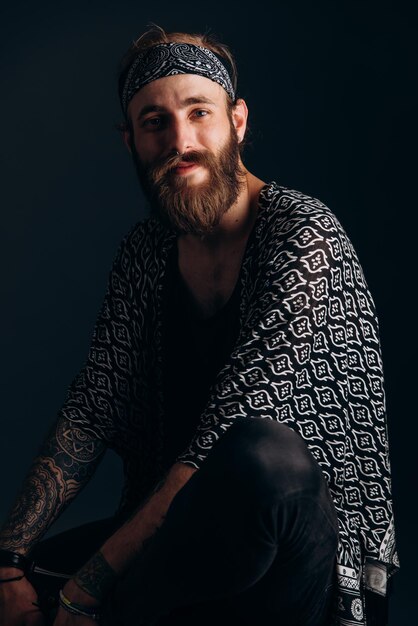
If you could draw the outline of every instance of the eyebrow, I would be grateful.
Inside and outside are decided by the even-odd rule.
[[[185,99],[180,102],[180,109],[184,108],[191,105],[198,104],[207,104],[217,106],[215,102],[209,98],[205,96],[198,95],[191,97]],[[156,112],[165,112],[167,109],[163,106],[157,105],[155,104],[146,105],[141,108],[137,116],[137,120],[149,113]]]

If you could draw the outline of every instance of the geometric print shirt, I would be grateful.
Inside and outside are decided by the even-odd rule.
[[[238,416],[276,420],[300,433],[326,478],[339,520],[339,540],[336,569],[338,587],[335,623],[341,626],[366,625],[365,588],[385,596],[387,580],[399,567],[395,544],[383,373],[378,323],[374,304],[361,267],[349,238],[331,210],[317,199],[273,182],[265,185],[259,194],[258,215],[247,243],[240,272],[239,333],[229,356],[215,378],[191,440],[176,460],[199,468],[218,440]],[[76,422],[88,437],[98,437],[122,457],[125,479],[120,512],[132,512],[162,477],[164,429],[162,318],[163,314],[163,286],[169,257],[178,236],[154,217],[140,221],[121,242],[110,273],[107,291],[96,322],[87,360],[72,383],[59,415]]]

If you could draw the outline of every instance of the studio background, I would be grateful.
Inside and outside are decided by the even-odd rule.
[[[119,241],[146,212],[132,164],[114,124],[121,120],[116,87],[117,63],[128,46],[152,20],[168,30],[211,31],[231,46],[238,63],[240,96],[246,99],[250,112],[251,137],[244,160],[249,170],[266,181],[273,180],[319,198],[334,211],[349,235],[357,251],[379,314],[388,406],[388,418],[398,544],[402,568],[395,581],[390,624],[396,626],[412,624],[417,558],[414,517],[410,513],[418,476],[415,451],[418,433],[412,366],[415,340],[412,273],[407,279],[413,250],[415,143],[411,140],[412,121],[416,112],[416,27],[409,6],[387,2],[328,2],[288,1],[254,4],[251,14],[240,3],[160,2],[154,7],[126,0],[115,2],[16,2],[1,9],[0,73],[1,149],[1,309],[2,371],[0,463],[1,486],[0,519],[4,518],[33,458],[64,400],[67,387],[84,362],[109,271]],[[122,471],[118,458],[109,452],[91,483],[54,526],[55,531],[111,514],[117,505]]]

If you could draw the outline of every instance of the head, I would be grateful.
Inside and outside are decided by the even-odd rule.
[[[126,120],[121,128],[124,140],[132,155],[142,188],[149,200],[154,214],[178,232],[204,235],[213,231],[225,213],[237,200],[245,181],[245,174],[240,155],[244,140],[248,112],[244,100],[236,98],[236,74],[235,63],[229,50],[209,36],[180,33],[166,33],[157,27],[148,31],[135,42],[123,59],[119,81],[119,93]]]

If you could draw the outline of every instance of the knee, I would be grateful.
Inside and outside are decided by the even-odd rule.
[[[277,498],[294,494],[305,493],[315,494],[322,487],[323,478],[319,467],[301,436],[287,426],[266,418],[242,418],[234,423],[224,437],[229,459],[229,467],[233,466],[233,473],[238,477],[243,488],[250,492],[253,486],[256,493],[263,496],[270,495]]]

